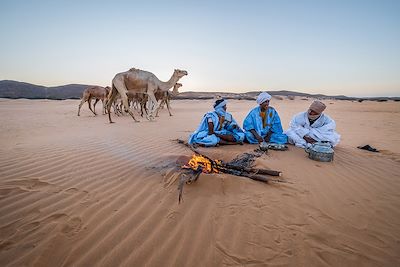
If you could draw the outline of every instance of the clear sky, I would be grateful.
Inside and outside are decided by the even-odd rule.
[[[109,85],[115,74],[133,67],[151,71],[161,80],[167,81],[175,68],[187,70],[189,75],[181,79],[183,91],[219,91],[242,92],[258,90],[286,90],[333,95],[364,96],[400,96],[400,0],[360,0],[270,1],[199,1],[181,0],[150,1],[52,0],[0,0],[0,79],[17,80],[47,86],[75,83]]]

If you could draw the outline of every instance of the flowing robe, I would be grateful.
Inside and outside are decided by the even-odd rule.
[[[226,112],[224,120],[221,126],[218,114],[214,111],[205,114],[201,121],[199,126],[195,132],[190,135],[188,143],[193,145],[194,143],[201,144],[207,146],[215,146],[220,142],[220,138],[213,134],[209,135],[208,130],[208,122],[211,121],[213,122],[214,130],[215,133],[225,135],[232,135],[237,143],[243,142],[245,136],[243,131],[238,125],[230,113]]]
[[[272,143],[283,144],[287,143],[287,136],[283,132],[280,118],[278,114],[274,108],[270,107],[266,110],[265,127],[264,127],[262,118],[260,114],[261,110],[260,106],[259,106],[252,109],[249,113],[245,119],[243,124],[243,128],[245,131],[246,138],[249,143],[254,144],[258,144],[258,141],[250,131],[250,130],[254,129],[263,139],[267,135],[270,130],[272,133],[269,142]]]
[[[292,121],[290,122],[289,129],[285,131],[285,132],[288,137],[289,143],[296,145],[296,146],[305,148],[307,146],[307,142],[302,138],[306,135],[312,138],[317,141],[328,142],[334,147],[339,143],[340,139],[340,135],[335,132],[336,125],[335,121],[325,114],[321,114],[321,115],[311,126],[308,117],[308,112],[301,112],[293,117]]]

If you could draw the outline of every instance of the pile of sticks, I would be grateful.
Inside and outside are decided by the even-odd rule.
[[[202,154],[193,147],[189,145],[182,140],[177,139],[178,143],[183,144],[187,146],[197,155],[207,159],[210,163],[212,167],[211,169],[215,169],[219,172],[252,179],[253,180],[259,181],[267,183],[269,182],[290,183],[288,181],[277,178],[271,178],[274,177],[278,177],[282,176],[282,172],[274,170],[256,168],[252,167],[255,159],[263,154],[257,154],[245,153],[236,158],[230,162],[226,163],[219,160],[214,160],[203,154]],[[203,168],[200,163],[197,169],[191,168],[187,166],[182,166],[182,172],[180,176],[178,188],[179,194],[179,204],[182,199],[182,193],[184,184],[189,184],[195,182],[203,172]]]
[[[197,154],[209,160],[213,168],[214,168],[220,172],[229,174],[237,176],[246,177],[255,180],[265,182],[273,181],[276,182],[287,182],[280,179],[273,179],[267,176],[280,176],[283,174],[279,171],[264,169],[254,168],[245,166],[241,166],[231,163],[225,163],[220,161],[216,161],[212,159],[207,156],[202,154],[197,151],[193,151]],[[197,172],[197,169],[192,171]]]

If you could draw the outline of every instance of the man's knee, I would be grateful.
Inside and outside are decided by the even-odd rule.
[[[235,133],[234,135],[235,141],[240,143],[244,141],[245,137],[245,134],[243,133]]]
[[[284,144],[288,142],[288,137],[287,135],[282,133],[281,134],[277,134],[275,133],[271,135],[270,141],[271,143]]]

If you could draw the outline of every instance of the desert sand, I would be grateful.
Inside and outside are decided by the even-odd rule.
[[[211,108],[212,100],[183,100],[171,102],[174,116],[169,117],[166,110],[162,110],[156,121],[150,122],[142,118],[140,123],[134,123],[130,116],[112,117],[116,124],[109,124],[106,115],[94,116],[84,104],[80,117],[76,117],[79,100],[52,101],[48,100],[18,100],[0,99],[0,266],[400,266],[400,103],[391,101],[381,103],[368,101],[358,102],[326,100],[326,113],[336,120],[337,130],[342,136],[341,142],[335,150],[335,160],[330,163],[311,161],[302,149],[290,146],[288,151],[271,151],[256,160],[256,167],[283,171],[282,178],[292,183],[264,183],[225,174],[201,174],[198,182],[185,186],[182,203],[178,204],[176,160],[193,154],[188,148],[173,141],[178,138],[185,139],[197,126],[203,114]],[[271,104],[280,114],[283,126],[287,128],[292,115],[307,109],[312,100],[272,99]],[[202,152],[215,159],[230,160],[241,153],[253,151],[258,146],[246,144],[235,146],[201,148]],[[255,101],[228,101],[228,109],[241,124],[249,110],[256,105]],[[355,148],[367,144],[376,147],[382,153],[375,153]],[[96,110],[101,112],[101,103]]]

